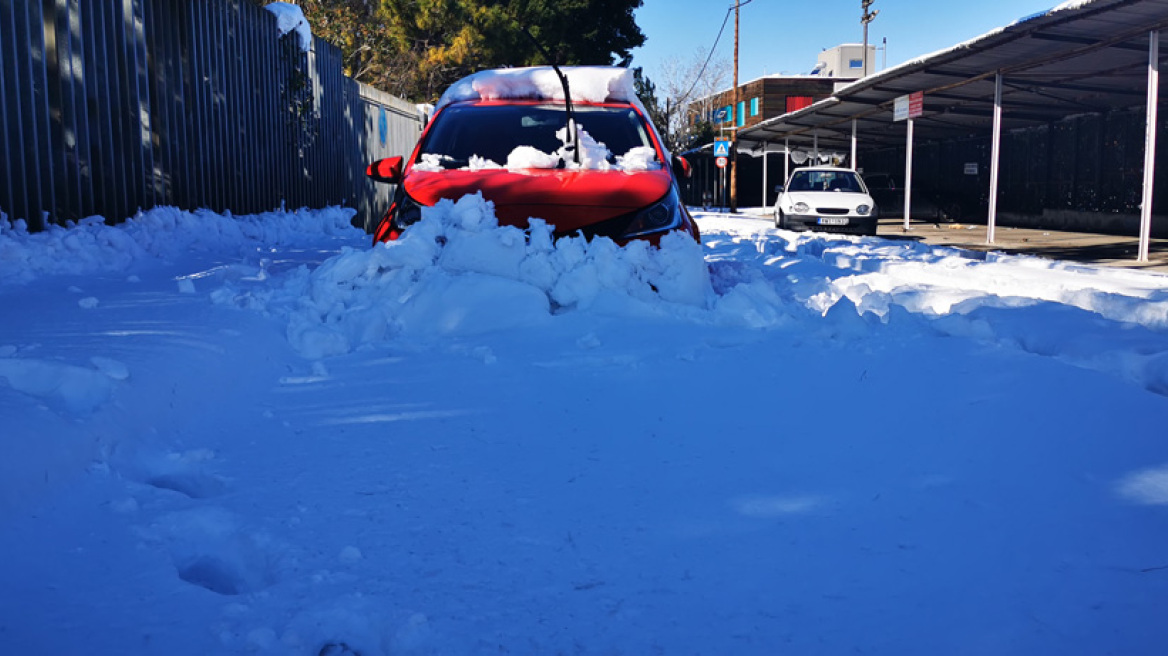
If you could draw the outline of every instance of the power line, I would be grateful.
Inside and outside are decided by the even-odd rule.
[[[728,8],[722,24],[714,43],[706,60],[695,79],[694,83],[691,87],[679,100],[688,99],[690,95],[699,82],[715,52],[729,18],[730,14],[734,7]]]

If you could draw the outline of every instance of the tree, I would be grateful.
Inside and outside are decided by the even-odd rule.
[[[300,0],[299,4],[314,33],[342,49],[346,74],[354,79],[416,101],[434,101],[452,82],[479,69],[509,66],[547,65],[551,63],[522,30],[526,28],[559,65],[629,63],[631,50],[643,44],[645,39],[633,17],[644,0]],[[251,0],[261,6],[270,0]]]
[[[637,94],[669,150],[680,151],[715,140],[716,132],[708,117],[713,109],[713,97],[725,84],[729,64],[723,60],[715,60],[699,49],[688,64],[682,65],[674,58],[667,59],[662,67],[664,83],[660,88],[645,75],[641,68],[635,68],[633,74]]]
[[[714,109],[714,96],[727,87],[731,64],[728,60],[711,55],[707,49],[697,49],[685,63],[676,58],[665,59],[662,68],[662,95],[672,110],[669,114],[670,123],[667,129],[673,136],[677,149],[682,150],[713,141],[716,134],[714,126],[709,119]]]
[[[381,0],[381,7],[393,48],[415,64],[414,79],[401,89],[387,89],[416,99],[433,101],[453,81],[481,68],[550,64],[540,50],[522,31],[525,27],[560,65],[611,64],[618,58],[628,60],[630,50],[644,43],[644,37],[634,20],[633,11],[642,5],[642,0]]]

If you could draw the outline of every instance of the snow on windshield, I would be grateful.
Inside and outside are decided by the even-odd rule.
[[[661,169],[661,164],[653,144],[650,127],[632,107],[580,105],[574,113],[579,141],[579,162],[568,144],[567,114],[563,106],[529,103],[494,105],[460,104],[449,107],[436,116],[422,143],[418,160],[413,166],[415,170],[432,171],[443,169],[550,169],[554,168],[639,171]]]
[[[450,156],[431,153],[422,153],[412,169],[419,171],[438,171],[450,168],[475,171],[493,169],[522,170],[526,169],[611,170],[632,172],[636,171],[659,170],[662,165],[657,160],[656,151],[650,146],[635,146],[622,155],[614,155],[604,144],[597,141],[580,125],[578,129],[580,158],[578,163],[573,155],[573,148],[566,141],[568,131],[566,127],[556,132],[556,137],[564,145],[550,153],[528,145],[516,146],[506,157],[505,163],[501,164],[479,155],[471,155],[464,166],[458,167],[459,160]]]

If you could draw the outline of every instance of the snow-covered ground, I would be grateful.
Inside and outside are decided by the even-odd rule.
[[[472,197],[431,210],[399,243],[373,249],[341,209],[235,217],[158,208],[116,228],[96,223],[31,235],[6,225],[0,236],[0,654],[897,654],[1162,654],[1168,634],[1168,277],[934,248],[914,243],[782,233],[759,220],[699,213],[704,244],[667,238],[661,250],[593,243],[495,227],[489,206]]]

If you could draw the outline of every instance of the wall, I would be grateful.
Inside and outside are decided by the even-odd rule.
[[[374,158],[409,153],[423,124],[415,107],[344,77],[340,51],[318,37],[307,54],[280,37],[272,14],[244,0],[0,0],[0,209],[10,220],[25,219],[33,230],[97,214],[114,223],[157,204],[249,214],[281,207],[347,205],[359,208],[358,223],[384,210],[391,188],[364,179],[364,166]],[[291,111],[296,83],[307,84],[300,119]]]

